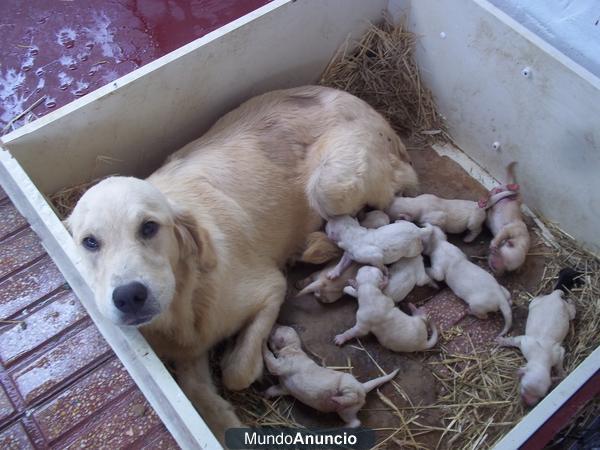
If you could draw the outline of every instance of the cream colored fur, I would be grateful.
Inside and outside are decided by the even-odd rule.
[[[417,178],[403,144],[384,119],[368,105],[350,94],[324,87],[308,86],[289,90],[275,91],[253,98],[219,120],[203,137],[186,145],[145,181],[119,177],[100,182],[83,196],[66,222],[71,230],[96,293],[96,302],[103,313],[119,325],[145,320],[141,330],[161,358],[175,361],[181,386],[217,436],[223,439],[225,429],[240,424],[230,405],[218,395],[212,381],[207,358],[209,349],[224,339],[233,338],[221,363],[225,389],[244,390],[263,373],[261,348],[276,319],[286,291],[286,280],[281,271],[287,261],[304,248],[307,236],[321,226],[322,218],[340,214],[354,214],[366,205],[384,208],[396,194],[415,187]],[[136,281],[148,285],[148,317],[133,317],[116,310],[111,297],[116,285]],[[160,225],[153,239],[142,240],[138,230],[149,218]],[[91,252],[82,247],[83,238],[93,235],[101,244],[99,251]]]
[[[356,315],[356,325],[335,337],[334,342],[338,345],[342,345],[350,339],[367,335],[370,332],[374,334],[381,345],[393,351],[400,352],[410,352],[421,351],[433,347],[437,341],[438,333],[437,328],[431,322],[432,334],[428,340],[427,326],[429,322],[425,314],[410,304],[414,316],[409,316],[396,307],[393,300],[381,291],[385,286],[385,279],[382,272],[375,267],[365,266],[359,269],[356,279],[356,287],[345,287],[344,292],[358,298],[359,308]]]
[[[512,313],[510,303],[510,294],[507,289],[500,285],[492,275],[468,260],[465,254],[457,247],[447,241],[444,232],[439,228],[435,226],[430,241],[426,243],[424,253],[430,256],[431,267],[426,270],[430,277],[437,281],[444,281],[456,296],[467,302],[471,314],[481,319],[486,319],[489,312],[501,311],[506,324],[500,334],[505,335],[512,325]]]
[[[569,331],[570,321],[574,319],[576,311],[573,304],[563,299],[563,292],[557,289],[548,295],[536,297],[530,302],[525,331],[525,335],[514,337],[498,338],[498,343],[503,346],[519,347],[527,361],[526,365],[519,370],[518,374],[521,380],[521,397],[527,405],[533,406],[546,395],[552,383],[551,371],[554,369],[558,377],[562,378],[564,374],[563,362],[565,351],[561,344]]]
[[[486,224],[494,236],[490,244],[490,254],[488,260],[489,266],[496,275],[501,275],[507,271],[514,271],[523,265],[530,247],[530,236],[526,225],[523,220],[521,210],[521,196],[517,190],[514,196],[507,198],[502,198],[496,202],[493,201],[494,197],[501,196],[505,192],[501,192],[491,196],[490,200],[494,205],[488,209]],[[507,183],[516,183],[514,172],[514,162],[507,166]],[[510,190],[506,184],[494,190]]]
[[[486,210],[479,207],[477,202],[465,200],[445,199],[429,194],[423,194],[414,198],[406,197],[396,197],[386,212],[394,220],[402,219],[416,222],[420,224],[429,223],[437,226],[447,233],[457,234],[468,230],[469,232],[464,238],[464,242],[472,242],[481,232],[482,226],[486,219]]]
[[[272,352],[265,343],[263,350],[263,355],[267,369],[270,373],[279,377],[279,384],[271,387],[264,393],[268,397],[283,395],[291,395],[306,405],[323,412],[336,412],[344,421],[347,427],[359,427],[361,422],[357,417],[357,413],[365,403],[366,394],[376,387],[389,381],[398,373],[398,369],[386,375],[361,383],[352,375],[319,366],[302,350],[300,338],[293,328],[281,326],[275,326],[269,341]]]

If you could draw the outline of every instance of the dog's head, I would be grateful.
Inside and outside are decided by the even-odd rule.
[[[134,178],[120,177],[111,177],[90,188],[82,197],[65,223],[73,237],[84,265],[92,281],[97,305],[102,313],[114,322],[121,325],[140,325],[148,323],[169,309],[177,289],[175,273],[182,260],[193,261],[199,270],[211,270],[216,264],[216,256],[207,232],[199,226],[191,214],[180,210],[149,182]]]

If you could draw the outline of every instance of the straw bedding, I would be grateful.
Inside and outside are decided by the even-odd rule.
[[[463,331],[457,326],[443,333],[435,351],[417,356],[431,371],[440,387],[436,403],[422,406],[417,398],[408,398],[401,386],[401,379],[392,382],[395,392],[406,401],[400,406],[380,392],[369,394],[380,398],[382,407],[397,417],[397,427],[378,431],[378,448],[453,448],[476,449],[489,448],[526,414],[518,394],[518,382],[515,372],[525,361],[517,349],[500,349],[492,344],[483,349],[474,347],[469,354],[455,354],[445,346],[452,338],[463,335]],[[429,92],[422,84],[413,56],[415,37],[401,25],[393,26],[386,22],[380,26],[372,26],[356,45],[348,43],[340,50],[323,75],[322,84],[346,90],[367,101],[387,118],[398,132],[413,145],[421,147],[440,139],[450,139]],[[560,269],[568,265],[584,273],[585,284],[573,291],[570,297],[576,304],[577,316],[564,345],[567,349],[565,367],[569,373],[600,344],[600,261],[579,247],[575,240],[552,224],[545,223],[555,238],[556,247],[543,250],[546,254],[544,274],[535,291],[513,293],[514,308],[526,309],[528,302],[536,295],[549,293]],[[225,394],[235,405],[242,419],[251,426],[301,426],[293,417],[294,400],[288,397],[266,400],[257,389],[252,388],[242,392]],[[59,192],[50,198],[60,216],[65,217],[90,183]],[[598,401],[585,409],[579,420],[585,422],[598,413]],[[373,364],[378,367],[377,361],[369,354]],[[348,369],[352,368],[352,361],[348,361]]]

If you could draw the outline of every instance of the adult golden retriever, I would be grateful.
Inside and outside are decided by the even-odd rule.
[[[266,339],[276,319],[286,291],[286,280],[282,272],[286,261],[302,252],[308,235],[321,227],[323,219],[342,214],[355,214],[367,204],[380,209],[387,207],[396,193],[416,186],[417,179],[404,145],[386,121],[366,103],[347,93],[326,87],[308,86],[272,92],[253,98],[219,120],[204,136],[182,148],[146,180],[115,176],[98,183],[84,194],[66,223],[78,245],[94,285],[97,304],[102,312],[117,324],[139,327],[159,356],[175,362],[181,386],[220,440],[226,428],[241,425],[231,405],[219,396],[212,382],[207,355],[210,349],[225,338],[237,336],[221,361],[224,387],[231,390],[245,389],[262,374],[261,343]]]

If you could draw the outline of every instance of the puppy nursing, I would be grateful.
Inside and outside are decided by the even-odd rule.
[[[385,264],[390,264],[404,257],[413,257],[419,255],[423,248],[422,240],[428,238],[431,232],[431,227],[420,228],[410,222],[400,221],[374,229],[367,229],[361,226],[355,218],[348,216],[341,216],[328,220],[326,227],[326,232],[329,238],[345,251],[338,265],[329,273],[329,277],[333,279],[340,276],[343,271],[354,261],[374,266],[383,271],[387,271]]]
[[[365,266],[359,269],[356,279],[357,288],[349,287],[344,291],[358,298],[359,308],[356,315],[356,324],[350,329],[336,336],[334,342],[339,346],[351,339],[373,333],[382,346],[396,352],[415,352],[431,348],[436,344],[438,335],[436,326],[431,323],[432,335],[428,340],[427,327],[428,321],[426,316],[410,304],[414,316],[409,316],[396,307],[393,300],[382,292],[385,282],[384,274],[377,268]]]
[[[529,406],[533,406],[546,395],[552,383],[551,372],[553,368],[557,375],[562,378],[564,374],[563,362],[565,351],[561,344],[569,331],[570,321],[574,319],[576,311],[574,305],[563,298],[566,290],[573,286],[575,278],[580,274],[569,269],[563,269],[559,275],[559,280],[553,292],[547,295],[534,298],[529,305],[529,310],[524,336],[498,338],[498,343],[503,346],[519,347],[527,361],[526,365],[520,369],[518,373],[521,383],[520,390],[523,401]]]
[[[469,305],[470,313],[481,319],[486,319],[488,313],[500,310],[504,318],[505,325],[500,335],[505,335],[512,325],[512,315],[510,303],[510,293],[496,281],[494,277],[478,266],[470,262],[462,251],[457,247],[447,242],[445,234],[439,227],[435,227],[430,240],[426,243],[424,253],[430,256],[431,262],[431,268],[427,269],[428,273],[434,280],[445,281],[448,286],[455,294]]]
[[[467,230],[470,232],[464,237],[464,242],[471,242],[482,232],[482,226],[486,218],[486,210],[480,207],[477,202],[465,200],[451,200],[443,199],[431,194],[424,194],[414,198],[404,197],[396,197],[386,212],[393,219],[401,219],[416,222],[421,224],[428,223],[439,227],[446,232],[459,234]]]
[[[300,338],[293,328],[282,326],[275,326],[269,338],[270,350],[265,342],[263,349],[263,354],[266,367],[271,374],[279,377],[279,384],[271,387],[264,393],[268,397],[283,395],[291,395],[303,403],[321,412],[336,412],[344,421],[347,427],[358,427],[362,423],[356,416],[365,403],[366,394],[373,389],[391,380],[398,373],[398,369],[385,376],[379,377],[362,384],[352,375],[319,366],[302,350]]]

